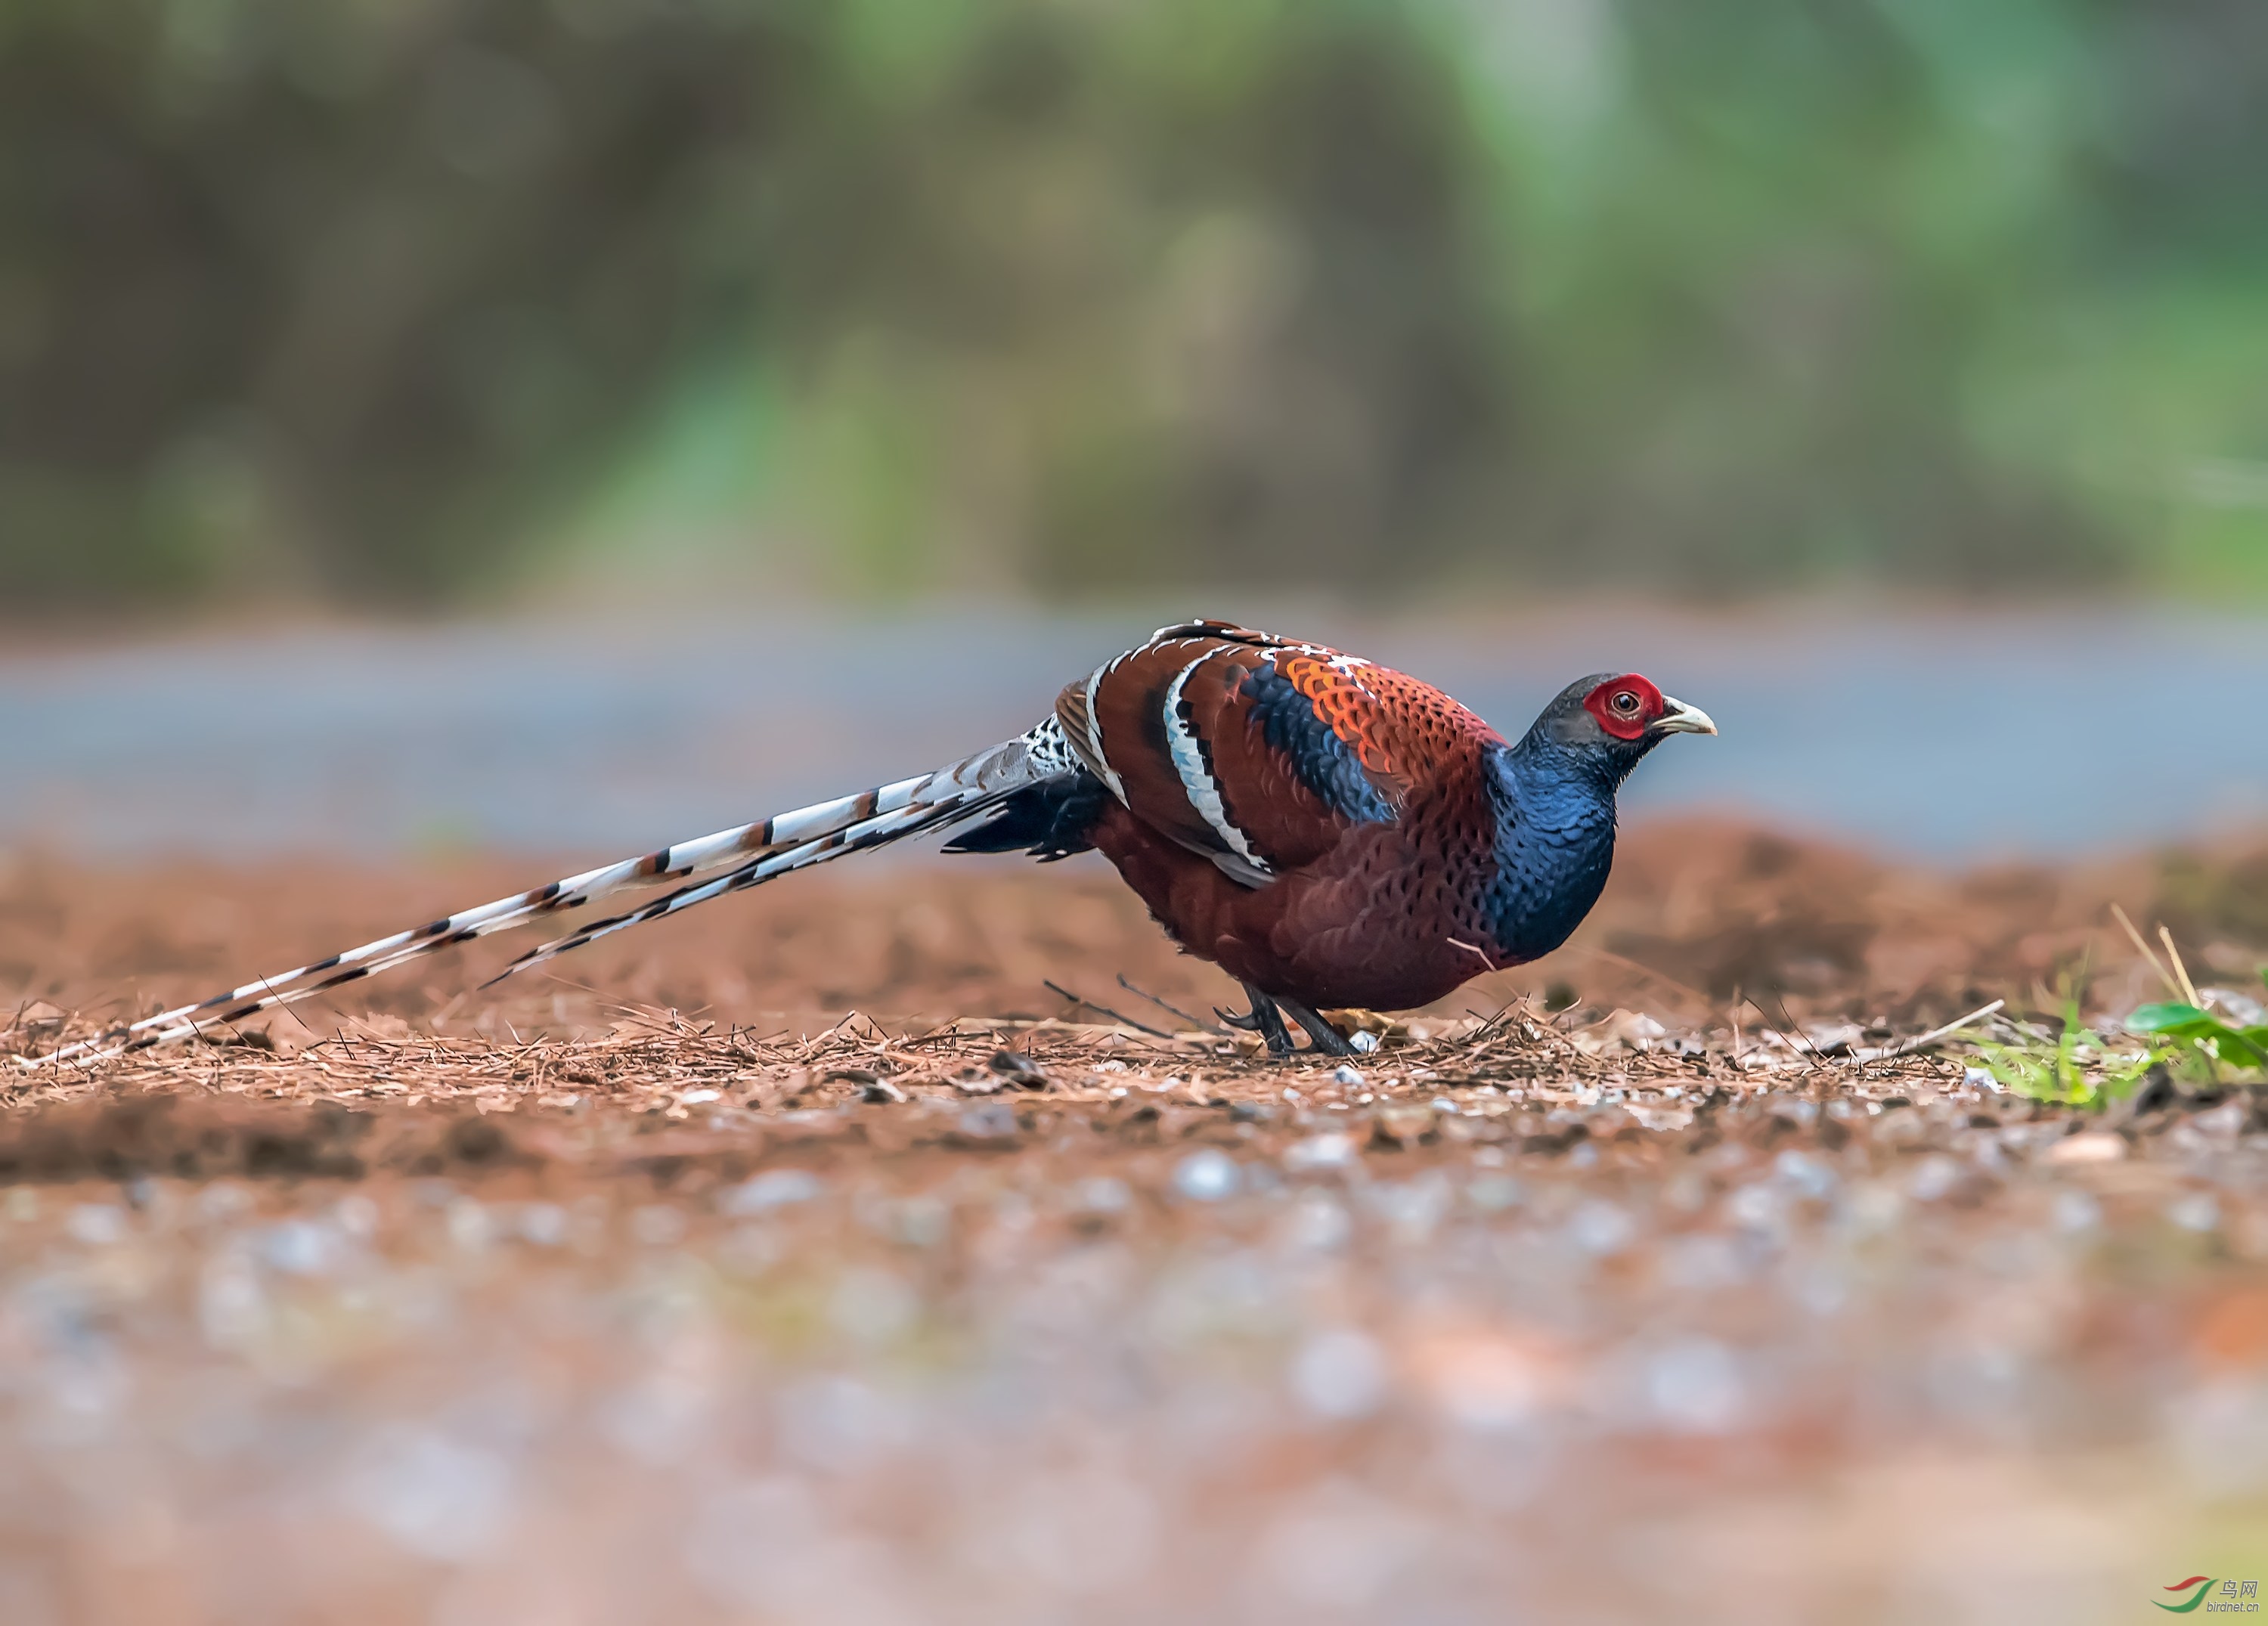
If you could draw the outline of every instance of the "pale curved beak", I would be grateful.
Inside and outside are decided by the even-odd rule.
[[[1651,725],[1651,732],[1658,735],[1682,732],[1716,735],[1719,732],[1712,719],[1704,710],[1664,695],[1664,714]]]

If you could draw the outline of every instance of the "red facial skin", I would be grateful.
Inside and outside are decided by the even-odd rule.
[[[1667,710],[1660,689],[1640,674],[1628,673],[1600,684],[1584,701],[1585,707],[1609,735],[1628,741],[1636,741]]]

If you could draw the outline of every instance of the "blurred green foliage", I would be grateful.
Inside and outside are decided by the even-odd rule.
[[[1007,587],[1060,593],[1207,579],[1361,592],[1536,581],[1727,591],[1859,575],[1911,584],[2268,581],[2268,9],[2255,0],[0,0],[0,592],[13,607],[212,592],[253,581],[410,603],[504,591],[593,549],[660,570],[682,537],[762,572],[862,592]]]

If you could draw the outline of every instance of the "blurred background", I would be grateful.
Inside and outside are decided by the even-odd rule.
[[[1382,604],[1569,590],[1730,596],[1839,585],[2032,598],[2113,587],[2216,599],[2268,588],[2268,12],[2246,0],[11,0],[0,9],[0,580],[16,617],[277,598],[370,608],[494,606],[574,591],[1064,600],[1241,587]]]
[[[1636,806],[1706,805],[1914,854],[1971,858],[2180,840],[2268,820],[2268,761],[2228,732],[2268,681],[2268,13],[2244,0],[1719,0],[1668,6],[1600,0],[9,0],[0,6],[0,841],[200,849],[638,846],[939,761],[1026,725],[1062,681],[1163,621],[1210,613],[1330,639],[1429,675],[1512,731],[1575,673],[1634,666],[1712,709],[1727,736],[1639,776]]]

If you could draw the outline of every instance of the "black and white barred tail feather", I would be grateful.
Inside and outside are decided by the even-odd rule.
[[[681,888],[638,909],[593,923],[569,935],[535,947],[516,960],[483,987],[490,987],[564,953],[640,923],[666,916],[696,905],[852,852],[883,845],[914,835],[962,823],[1005,798],[1008,790],[977,798],[959,799],[939,806],[917,806],[865,820],[805,844],[749,862],[724,875]]]
[[[210,1026],[232,1024],[385,971],[428,953],[637,888],[692,880],[642,909],[598,922],[523,955],[503,974],[508,976],[616,931],[833,858],[976,819],[1030,786],[1079,771],[1079,762],[1053,717],[1020,736],[928,774],[784,813],[553,881],[140,1020],[22,1064],[95,1060],[188,1039]]]

